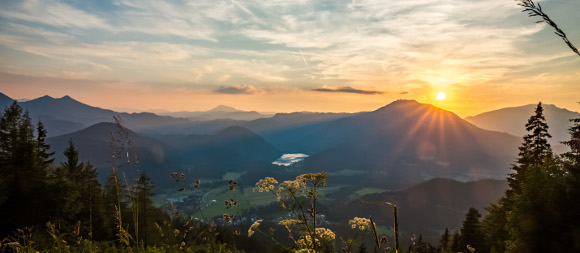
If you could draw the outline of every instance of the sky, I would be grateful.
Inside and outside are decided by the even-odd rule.
[[[267,112],[318,111],[333,112],[353,112],[374,110],[398,99],[413,99],[452,111],[463,117],[501,108],[541,102],[580,112],[580,58],[544,23],[536,23],[539,17],[528,17],[514,0],[349,0],[216,0],[170,1],[136,0],[0,0],[0,92],[16,99],[31,99],[46,95],[57,97],[68,95],[89,105],[129,112],[150,110],[185,111],[208,110],[220,104],[240,109]],[[537,1],[576,46],[580,46],[580,0],[544,0]],[[445,93],[445,100],[436,100],[439,92]]]

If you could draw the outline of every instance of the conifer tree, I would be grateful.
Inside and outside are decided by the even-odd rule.
[[[28,113],[23,111],[15,101],[11,106],[4,111],[0,118],[0,218],[0,234],[4,235],[17,227],[30,226],[42,223],[47,217],[48,212],[37,213],[38,210],[45,206],[48,199],[46,188],[47,184],[47,164],[39,161],[44,159],[38,156],[37,149],[38,143],[34,136],[34,128]]]
[[[40,162],[45,166],[49,166],[53,164],[54,158],[51,157],[54,155],[54,152],[50,152],[50,147],[51,146],[46,143],[47,132],[42,122],[40,120],[37,125],[37,155],[40,160]]]
[[[526,125],[526,129],[529,133],[524,138],[516,164],[513,168],[515,172],[508,177],[508,182],[511,189],[506,192],[506,196],[500,201],[501,207],[490,210],[490,217],[499,222],[505,220],[505,229],[508,235],[504,249],[509,252],[526,252],[532,250],[549,251],[550,245],[541,242],[557,231],[551,231],[560,223],[557,218],[558,200],[563,192],[561,186],[564,177],[557,158],[553,154],[547,139],[551,137],[548,131],[548,126],[545,120],[541,103],[539,103],[533,116],[531,116]],[[502,229],[496,227],[495,234]],[[502,245],[496,244],[496,248]],[[505,214],[505,218],[500,216]]]
[[[562,155],[564,159],[564,168],[567,176],[564,183],[565,191],[565,199],[560,202],[561,209],[559,215],[566,222],[567,228],[565,231],[561,231],[561,238],[566,243],[575,251],[580,251],[580,201],[578,201],[580,198],[580,116],[577,118],[569,120],[574,124],[569,128],[570,139],[562,143],[570,148],[570,150]]]
[[[487,252],[487,246],[484,239],[483,232],[481,228],[480,221],[481,215],[478,210],[472,207],[469,210],[467,214],[460,230],[460,244],[461,249],[467,249],[468,246],[474,248],[480,252]]]
[[[103,191],[103,198],[101,203],[103,215],[103,224],[106,238],[110,240],[115,239],[118,229],[118,224],[115,209],[120,208],[122,215],[122,224],[129,224],[128,214],[129,214],[127,189],[126,185],[118,182],[117,177],[114,173],[111,173],[106,180]]]
[[[528,134],[523,137],[524,141],[519,148],[519,154],[516,163],[513,167],[514,173],[510,174],[508,178],[508,182],[511,189],[508,193],[514,192],[517,193],[521,192],[522,185],[525,181],[526,175],[530,170],[537,170],[539,166],[541,166],[545,158],[553,156],[551,147],[547,139],[552,137],[548,132],[548,126],[545,119],[541,102],[537,106],[534,115],[530,117],[525,127],[528,132]]]
[[[98,238],[104,238],[105,236],[103,229],[103,215],[101,207],[102,195],[102,188],[97,178],[98,174],[96,170],[89,161],[88,163],[82,166],[81,175],[82,173],[80,184],[81,198],[83,206],[83,210],[80,216],[85,222],[85,231],[87,231],[86,236],[90,239],[92,239],[94,235]]]
[[[441,253],[445,253],[450,252],[449,246],[450,240],[450,234],[448,228],[446,228],[444,233],[443,236],[442,234],[439,242],[440,244],[440,246],[438,251]]]
[[[152,223],[153,225],[156,214],[156,209],[153,204],[151,197],[153,196],[153,184],[151,180],[145,172],[143,172],[138,179],[134,189],[133,196],[133,201],[132,205],[137,205],[136,207],[138,218],[138,234],[139,232],[138,238],[143,241],[145,245],[148,245],[148,234],[153,228]]]
[[[508,208],[507,199],[504,197],[496,203],[490,204],[492,205],[485,209],[488,211],[488,214],[483,218],[481,223],[485,239],[491,252],[506,252],[506,243],[510,237],[506,228],[507,224],[507,213]]]

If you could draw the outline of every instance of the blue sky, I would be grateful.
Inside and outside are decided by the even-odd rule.
[[[57,97],[68,95],[95,106],[138,111],[152,109],[177,110],[201,110],[224,104],[248,110],[271,111],[349,111],[372,110],[399,98],[414,99],[439,106],[465,116],[506,106],[513,106],[541,101],[580,111],[575,102],[580,101],[580,57],[572,53],[550,27],[524,14],[514,0],[427,0],[321,1],[317,0],[277,1],[229,1],[73,0],[68,1],[46,0],[1,0],[0,7],[0,91],[14,98],[32,98],[44,95]],[[580,0],[545,0],[540,2],[545,10],[567,34],[572,42],[580,46]],[[434,100],[437,92],[446,92],[447,100]]]

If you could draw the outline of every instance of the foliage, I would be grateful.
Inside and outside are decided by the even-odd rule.
[[[31,226],[45,222],[51,213],[45,212],[38,213],[35,211],[42,207],[51,205],[50,191],[47,176],[51,166],[50,162],[52,154],[47,151],[49,147],[43,142],[46,135],[43,126],[39,123],[37,139],[34,135],[34,128],[27,112],[23,112],[19,105],[15,102],[3,112],[0,118],[0,218],[0,236],[6,236],[18,227]]]
[[[537,16],[542,18],[542,20],[536,22],[545,22],[556,30],[555,34],[560,37],[573,52],[580,56],[580,52],[578,50],[569,40],[564,32],[558,27],[556,23],[552,21],[548,15],[543,11],[540,3],[536,4],[531,0],[519,0],[518,4],[524,8],[521,12],[527,12],[530,17],[535,17]]]
[[[316,252],[334,249],[335,233],[326,228],[318,227],[317,217],[318,211],[316,206],[319,193],[319,188],[327,186],[327,173],[310,173],[297,176],[295,180],[291,180],[285,181],[279,184],[274,178],[267,177],[257,182],[254,191],[263,192],[271,192],[280,204],[281,208],[289,212],[291,218],[281,220],[278,224],[285,227],[288,232],[288,236],[292,240],[294,245],[287,247],[284,246],[274,238],[270,236],[278,245],[286,249],[293,249],[299,252]],[[261,231],[255,223],[249,232],[259,232],[265,235],[268,235]]]

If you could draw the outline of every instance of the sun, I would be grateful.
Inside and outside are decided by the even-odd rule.
[[[436,99],[439,100],[444,100],[446,96],[445,93],[441,92],[440,91],[437,95]]]

